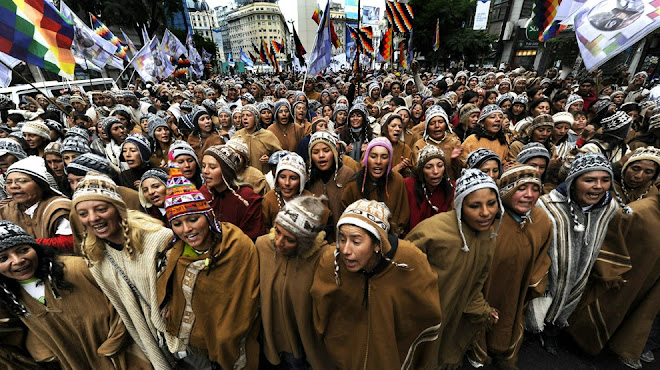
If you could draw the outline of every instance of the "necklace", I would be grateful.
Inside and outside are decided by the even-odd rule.
[[[439,213],[439,208],[432,204],[432,203],[428,195],[428,193],[431,193],[431,197],[432,196],[432,192],[430,192],[427,190],[425,183],[422,183],[422,186],[423,190],[426,200],[436,214]]]
[[[623,180],[621,185],[624,194],[625,200],[629,200],[631,198],[630,197],[628,193],[627,188]],[[646,196],[650,190],[651,186],[653,186],[653,184],[649,184],[646,191],[642,194],[636,199],[634,201],[640,200],[644,198],[644,196]],[[629,203],[633,202],[633,200],[631,200],[627,202],[625,202],[626,204]]]
[[[278,123],[276,123],[277,127],[279,128],[282,133],[282,134],[285,138],[287,135],[288,130],[290,125],[286,125],[286,129],[282,129],[282,126]]]

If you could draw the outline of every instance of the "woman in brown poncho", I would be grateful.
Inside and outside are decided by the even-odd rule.
[[[237,131],[232,138],[240,138],[247,144],[250,155],[249,164],[258,169],[264,174],[269,173],[268,160],[270,155],[282,149],[280,142],[272,132],[261,127],[260,117],[259,112],[254,105],[249,104],[241,108],[243,128]]]
[[[542,185],[539,173],[531,166],[516,164],[503,173],[499,183],[500,193],[505,212],[503,216],[489,277],[485,284],[484,291],[485,299],[499,311],[499,322],[475,342],[473,350],[468,353],[469,361],[483,364],[489,362],[489,356],[498,368],[517,369],[518,355],[523,338],[524,316],[527,302],[531,299],[543,295],[546,287],[546,277],[550,263],[550,258],[547,252],[551,242],[551,224],[549,218],[541,209],[534,206],[541,194]]]
[[[314,274],[320,258],[331,247],[324,239],[325,235],[322,217],[325,207],[319,199],[312,196],[301,196],[289,201],[277,215],[274,227],[269,234],[257,239],[256,246],[259,257],[261,310],[263,326],[263,341],[265,357],[270,363],[281,367],[322,369],[329,368],[329,361],[323,345],[314,330],[312,318],[312,300],[309,292]]]
[[[389,234],[389,211],[383,203],[361,199],[350,205],[338,221],[337,245],[335,250],[327,250],[322,257],[316,270],[310,293],[313,300],[313,320],[315,329],[323,341],[331,359],[330,367],[346,369],[386,369],[397,368],[406,369],[433,368],[435,364],[433,356],[428,351],[437,340],[441,321],[441,313],[436,275],[428,264],[424,255],[410,243]]]
[[[433,343],[432,351],[435,357],[435,368],[445,369],[459,367],[466,351],[479,332],[484,330],[488,324],[497,323],[498,315],[497,310],[489,305],[483,294],[484,284],[488,276],[495,249],[497,228],[493,225],[502,211],[498,190],[494,180],[480,170],[470,169],[464,171],[457,182],[454,201],[454,210],[436,215],[421,222],[405,238],[426,254],[431,266],[438,276],[439,295],[442,304],[443,322],[439,340]]]
[[[217,223],[209,204],[201,193],[181,173],[180,169],[172,167],[168,182],[166,202],[166,214],[177,239],[165,255],[166,265],[158,278],[157,289],[158,301],[167,324],[167,333],[178,340],[167,343],[171,351],[195,368],[220,365],[224,369],[257,369],[259,346],[256,340],[258,329],[259,284],[258,257],[252,241],[237,227],[228,223]],[[183,343],[188,349],[183,353],[171,343]]]

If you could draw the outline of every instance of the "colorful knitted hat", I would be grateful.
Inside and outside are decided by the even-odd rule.
[[[548,114],[540,114],[531,121],[525,128],[526,133],[528,137],[531,137],[533,131],[539,128],[544,127],[554,127],[554,122],[552,116]]]
[[[503,112],[499,105],[495,104],[492,104],[488,105],[482,109],[479,117],[478,122],[479,123],[486,119],[489,116],[494,113],[498,113],[503,114]]]
[[[73,135],[66,138],[62,141],[60,153],[71,152],[78,153],[82,154],[92,152],[88,141],[81,137],[77,135]]]
[[[387,178],[391,172],[392,164],[393,148],[391,143],[388,138],[382,137],[378,137],[369,142],[364,154],[363,162],[365,170],[368,166],[368,159],[371,151],[374,147],[379,146],[385,147],[388,152],[389,156],[387,171],[384,176]],[[362,191],[364,192],[364,183],[363,181]],[[366,174],[364,178],[366,181]]]
[[[438,105],[432,105],[426,110],[425,115],[425,126],[423,135],[425,138],[428,137],[428,125],[432,118],[439,117],[443,118],[447,127],[447,130],[451,133],[453,133],[448,116],[444,109]]]
[[[550,161],[551,157],[549,151],[540,143],[535,142],[531,142],[524,145],[519,153],[516,158],[516,162],[524,164],[528,161],[533,158],[541,157],[546,159],[546,164]]]
[[[445,162],[445,154],[443,150],[438,147],[434,145],[427,145],[418,152],[417,159],[416,169],[417,173],[421,173],[421,172],[424,167],[431,159],[438,158]]]
[[[165,203],[166,217],[170,223],[175,219],[179,217],[194,214],[203,214],[207,216],[210,225],[218,224],[211,221],[216,219],[212,214],[212,210],[208,202],[200,191],[188,179],[184,177],[180,169],[173,163],[171,163],[169,177],[167,181],[167,186]]]
[[[280,172],[284,170],[289,170],[295,173],[299,176],[300,181],[299,188],[299,195],[301,195],[305,189],[305,185],[307,176],[306,166],[302,157],[295,153],[291,152],[281,158],[277,166],[275,175],[277,184],[277,177],[279,177]]]
[[[479,148],[468,155],[466,162],[467,168],[474,169],[480,169],[482,165],[486,162],[490,160],[494,160],[498,163],[498,167],[501,175],[503,173],[502,168],[501,159],[496,153],[489,149]]]
[[[325,207],[321,200],[314,196],[300,196],[286,203],[282,210],[280,210],[275,219],[275,222],[291,233],[296,236],[298,242],[297,255],[302,255],[311,248],[316,237],[323,229],[322,217],[325,211]]]
[[[499,209],[498,214],[499,212],[500,217],[503,213],[503,207],[499,192],[497,185],[493,179],[479,169],[464,169],[461,176],[456,182],[454,202],[454,207],[456,214],[461,238],[463,242],[463,251],[468,252],[469,248],[463,232],[462,219],[462,206],[465,199],[468,195],[475,191],[488,188],[494,190],[497,197]],[[496,237],[501,223],[501,217],[494,231],[490,237],[492,239]]]
[[[121,153],[119,157],[121,161],[125,161],[123,154],[123,148],[126,144],[130,143],[135,145],[139,152],[143,165],[149,162],[151,155],[150,143],[143,135],[139,134],[129,134],[121,146]]]
[[[535,184],[539,186],[539,189],[543,189],[543,185],[538,171],[534,167],[521,164],[514,164],[503,173],[498,182],[500,195],[503,205],[508,208],[511,208],[513,194],[522,184]]]
[[[21,128],[21,131],[23,134],[28,133],[36,135],[50,141],[50,128],[44,123],[40,121],[28,121],[24,122]]]
[[[110,175],[110,165],[108,160],[103,156],[92,153],[84,153],[71,161],[66,168],[66,172],[78,176],[84,176],[91,171],[105,175]]]

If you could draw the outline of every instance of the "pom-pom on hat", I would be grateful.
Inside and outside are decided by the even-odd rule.
[[[493,179],[479,169],[464,169],[461,176],[457,180],[456,184],[454,202],[454,207],[458,222],[460,235],[463,242],[463,251],[468,252],[469,248],[464,235],[462,217],[462,206],[465,199],[469,194],[481,189],[492,189],[495,193],[497,198],[499,209],[498,214],[501,216],[503,212],[503,207],[499,192],[497,185]],[[501,223],[501,217],[495,230],[491,235],[491,239],[496,237]]]
[[[278,177],[281,171],[286,170],[292,171],[298,175],[300,180],[299,189],[299,195],[301,195],[305,189],[305,185],[307,176],[306,170],[306,166],[302,157],[295,153],[291,152],[281,158],[277,166],[276,173],[276,178]]]

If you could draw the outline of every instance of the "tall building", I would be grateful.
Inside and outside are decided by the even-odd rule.
[[[334,27],[335,32],[341,43],[341,45],[338,49],[333,47],[332,51],[333,56],[345,53],[346,41],[346,28],[347,18],[343,7],[340,3],[336,3],[332,2],[330,9],[330,19]]]
[[[182,10],[171,14],[169,18],[168,18],[166,22],[168,27],[175,29],[183,30],[187,33],[192,30],[190,23],[190,19],[188,13],[187,0],[182,0]]]
[[[534,0],[497,0],[492,3],[488,23],[487,32],[498,37],[497,54],[500,58],[494,62],[498,63],[504,63],[513,66],[523,66],[528,67],[534,65],[537,58],[537,54],[539,49],[539,42],[527,40],[526,35],[526,25],[532,14],[532,9]]]
[[[211,10],[205,0],[187,0],[187,7],[193,32],[197,33],[210,40],[214,40],[213,30],[218,28],[218,24],[215,11]]]
[[[230,49],[236,61],[240,54],[241,48],[246,52],[253,51],[252,44],[259,46],[262,40],[267,42],[269,48],[273,40],[280,43],[288,39],[288,29],[286,25],[285,20],[280,10],[279,5],[266,2],[254,2],[231,12],[226,18],[228,32],[228,36],[231,41]],[[285,41],[285,50],[277,54],[277,58],[280,63],[286,61],[290,44]]]
[[[219,30],[220,37],[222,41],[222,61],[229,61],[229,54],[231,51],[231,39],[229,36],[229,32],[227,18],[232,12],[236,10],[236,6],[235,3],[231,3],[231,4],[223,6],[218,6],[214,8],[218,22]]]

